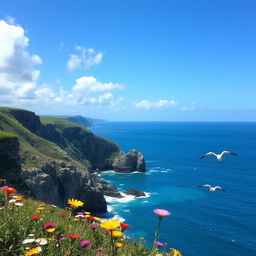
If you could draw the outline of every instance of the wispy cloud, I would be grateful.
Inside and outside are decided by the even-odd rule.
[[[67,63],[67,67],[69,71],[76,70],[74,69],[82,68],[87,69],[95,65],[100,64],[103,58],[103,53],[101,52],[97,52],[92,48],[88,48],[88,49],[81,46],[76,46],[75,49],[78,53],[76,54],[70,54],[69,59]]]
[[[171,100],[161,99],[157,101],[141,100],[143,101],[133,103],[136,108],[147,109],[145,110],[156,109],[160,109],[168,107],[172,107],[172,108],[177,106],[178,104],[175,100]]]

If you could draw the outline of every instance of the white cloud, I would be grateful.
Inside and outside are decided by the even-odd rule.
[[[103,53],[101,52],[96,53],[94,49],[93,48],[89,48],[87,49],[83,47],[79,46],[77,46],[76,45],[75,50],[79,52],[78,54],[71,54],[69,59],[67,63],[67,67],[69,71],[71,71],[80,68],[86,68],[84,69],[90,68],[90,67],[101,63],[103,57]]]
[[[8,24],[6,21],[0,20],[0,99],[1,105],[9,105],[23,107],[35,108],[39,109],[44,107],[63,106],[94,105],[107,105],[111,106],[116,102],[121,101],[115,98],[113,92],[125,88],[122,84],[98,81],[95,77],[89,76],[84,76],[77,79],[71,89],[65,89],[61,86],[61,78],[54,83],[59,87],[56,89],[49,84],[38,85],[37,81],[41,72],[34,67],[42,62],[41,58],[37,55],[32,55],[27,51],[29,44],[29,40],[25,35],[24,29],[18,25]],[[94,49],[90,48],[87,50],[77,45],[77,50],[81,52],[81,56],[74,55],[72,67],[76,68],[81,65],[88,66],[96,64],[100,62],[102,58],[101,52],[96,54]]]
[[[41,59],[38,55],[31,55],[27,52],[27,48],[29,45],[29,39],[25,35],[24,30],[21,26],[9,24],[6,21],[0,20],[0,88],[0,98],[4,103],[9,97],[16,98],[29,99],[34,97],[33,93],[33,89],[35,88],[37,79],[40,75],[40,71],[35,69],[35,65],[43,63]]]
[[[157,101],[153,101],[143,100],[139,102],[135,103],[134,102],[135,107],[144,109],[148,110],[153,109],[160,109],[166,107],[175,107],[179,104],[174,100],[169,100],[161,99]]]

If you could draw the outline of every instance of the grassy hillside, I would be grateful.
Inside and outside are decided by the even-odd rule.
[[[0,107],[0,131],[11,133],[11,134],[2,133],[1,137],[3,138],[9,136],[17,136],[20,143],[20,154],[22,158],[22,164],[24,168],[39,167],[41,161],[45,161],[49,162],[55,160],[76,162],[80,166],[98,168],[111,168],[111,163],[114,157],[118,155],[119,147],[113,142],[95,135],[92,132],[81,125],[71,122],[62,118],[51,116],[43,116],[39,118],[35,113],[27,110],[12,108]]]
[[[38,157],[43,161],[58,160],[65,160],[65,154],[58,146],[53,143],[42,138],[36,135],[27,129],[12,116],[7,108],[0,108],[0,128],[2,136],[12,136],[10,135],[6,135],[11,133],[18,137],[20,144],[20,154],[23,159],[27,159],[27,161],[23,163],[25,167],[31,167],[31,165],[37,165],[37,163],[29,160],[33,154]]]
[[[0,130],[0,140],[9,139],[16,138],[18,137],[14,134],[3,131]]]
[[[11,256],[25,255],[26,256],[39,254],[46,256],[78,255],[99,256],[182,256],[178,250],[166,248],[169,253],[159,252],[162,250],[160,241],[154,245],[152,250],[145,246],[143,238],[138,241],[128,239],[126,235],[129,225],[116,220],[112,221],[104,221],[97,217],[87,212],[83,213],[79,207],[84,202],[76,201],[69,202],[69,208],[65,210],[52,205],[36,201],[28,198],[24,200],[23,196],[9,196],[15,189],[8,187],[0,187],[0,255]],[[155,216],[156,225],[158,220],[158,216]],[[159,229],[158,227],[155,234],[159,234]],[[136,227],[131,227],[134,231]]]

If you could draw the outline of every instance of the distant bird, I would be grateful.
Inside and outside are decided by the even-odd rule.
[[[207,184],[203,185],[198,186],[200,187],[209,187],[210,192],[215,192],[216,189],[219,189],[223,191],[224,192],[226,192],[222,187],[218,186],[212,187],[211,185]]]
[[[217,159],[217,161],[222,161],[222,158],[224,154],[228,154],[236,156],[238,156],[238,154],[228,151],[224,151],[220,154],[217,154],[213,152],[209,152],[200,157],[200,159],[204,158],[205,157],[212,155],[216,157]]]

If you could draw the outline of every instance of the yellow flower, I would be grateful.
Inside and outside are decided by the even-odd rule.
[[[57,229],[53,228],[50,228],[46,230],[47,232],[51,233],[55,231]]]
[[[173,248],[171,249],[172,255],[173,256],[182,256],[182,254],[180,253],[181,252]]]
[[[84,203],[78,200],[74,199],[68,199],[68,205],[69,203],[70,207],[75,208],[77,208],[84,205]]]
[[[88,212],[84,212],[85,215],[90,215],[92,213]]]
[[[98,217],[93,217],[95,221],[100,221],[102,219]]]
[[[46,208],[43,207],[38,207],[37,210],[39,211],[41,211]]]
[[[163,254],[158,253],[154,256],[163,256]]]
[[[123,246],[123,244],[118,242],[114,244],[116,245],[115,246],[119,248]]]
[[[113,232],[112,230],[112,236],[115,237],[119,237],[123,235],[123,233],[122,232],[118,230],[114,230]]]
[[[35,248],[33,248],[25,252],[25,256],[36,255],[34,254],[38,254],[43,250],[39,247]]]
[[[112,230],[120,226],[120,222],[117,220],[107,220],[103,222],[99,225],[102,227],[109,230]]]

